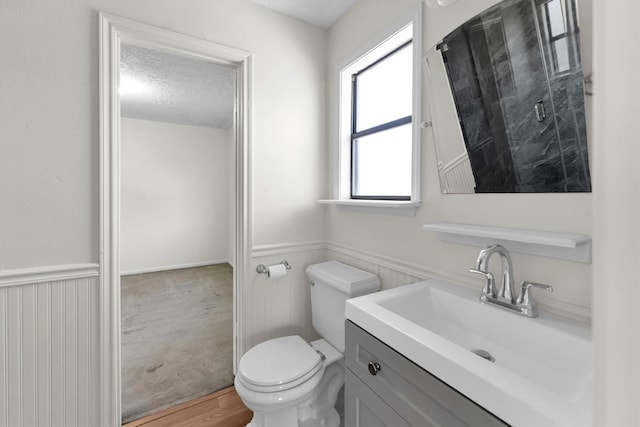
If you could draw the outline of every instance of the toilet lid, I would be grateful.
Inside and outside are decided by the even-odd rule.
[[[241,358],[238,368],[238,372],[244,381],[252,385],[260,387],[283,386],[279,389],[295,387],[302,379],[306,380],[322,367],[322,360],[319,354],[306,342],[300,336],[288,336],[270,340],[259,344],[251,349]]]

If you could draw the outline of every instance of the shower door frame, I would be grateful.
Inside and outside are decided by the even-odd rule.
[[[100,287],[99,291],[100,329],[99,349],[100,391],[100,419],[102,425],[117,426],[121,425],[121,399],[120,258],[120,174],[121,160],[119,78],[121,44],[126,43],[222,64],[230,65],[236,69],[236,89],[234,107],[235,171],[235,248],[232,256],[233,272],[233,370],[235,374],[239,358],[244,353],[243,314],[242,298],[250,264],[251,220],[250,194],[251,98],[251,54],[245,51],[113,15],[99,12],[100,125]]]

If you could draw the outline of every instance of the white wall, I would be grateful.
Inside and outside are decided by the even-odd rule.
[[[432,133],[430,128],[423,131],[422,160],[422,205],[413,218],[346,212],[332,206],[327,207],[328,237],[329,241],[355,248],[362,248],[378,256],[391,257],[423,270],[423,274],[454,278],[469,286],[481,288],[480,281],[466,273],[475,263],[479,248],[439,242],[433,233],[421,230],[423,224],[439,221],[591,234],[591,194],[533,194],[441,195]],[[516,281],[527,280],[552,284],[556,292],[546,295],[536,294],[536,301],[547,308],[579,318],[589,318],[591,314],[591,265],[517,254],[512,254]],[[372,38],[378,37],[395,21],[419,4],[419,0],[404,0],[391,2],[384,0],[369,0],[358,2],[329,33],[328,64],[330,95],[330,111],[337,111],[335,98],[338,66]],[[435,10],[424,7],[424,48],[425,52],[451,29],[487,6],[497,2],[493,0],[474,1],[460,0],[452,6]],[[335,143],[336,114],[331,114],[330,119],[330,143]],[[423,89],[423,105],[428,105],[425,83]],[[423,120],[428,120],[428,108],[423,108]]]
[[[639,136],[637,128],[640,64],[639,39],[640,4],[635,0],[617,1],[593,0],[593,11],[587,2],[580,2],[580,16],[583,21],[593,19],[594,27],[582,25],[583,60],[587,74],[593,61],[595,97],[587,99],[588,113],[592,111],[589,134],[593,193],[589,195],[527,195],[441,196],[437,186],[431,134],[424,136],[425,157],[423,163],[424,204],[415,219],[394,219],[345,213],[329,208],[328,231],[331,239],[373,249],[376,253],[355,250],[347,244],[338,244],[330,257],[342,259],[367,270],[385,272],[378,263],[368,264],[365,258],[401,265],[408,271],[443,264],[443,274],[466,270],[476,251],[438,242],[431,236],[422,236],[417,227],[424,221],[445,220],[585,233],[593,236],[593,265],[587,266],[522,256],[514,257],[516,273],[523,277],[547,277],[561,292],[552,296],[561,300],[557,309],[592,315],[594,351],[594,425],[623,427],[640,426],[640,310],[640,275],[637,266],[640,255],[640,232],[637,227],[640,216]],[[346,20],[330,32],[329,65],[339,63],[340,58],[376,31],[363,21],[356,25],[357,16],[366,13],[374,18],[368,23],[385,25],[380,16],[393,14],[384,1],[360,1]],[[461,0],[437,13],[426,12],[425,31],[425,48],[444,35],[447,27],[461,23],[466,17],[495,2]],[[415,280],[409,275],[387,275],[387,287]],[[399,244],[384,246],[384,240]]]
[[[207,264],[226,262],[232,259],[229,231],[232,226],[229,215],[229,203],[234,181],[234,166],[229,164],[229,153],[233,148],[232,129],[217,129],[124,118],[121,123],[121,274],[128,274],[137,272],[156,271]]]
[[[34,267],[85,264],[95,265],[99,259],[100,220],[99,215],[99,123],[98,10],[251,52],[251,153],[252,195],[251,199],[253,243],[264,246],[323,240],[325,228],[322,209],[318,209],[316,201],[324,196],[325,78],[326,31],[260,7],[245,0],[135,0],[86,0],[42,1],[5,0],[0,3],[2,74],[0,81],[0,201],[0,270],[12,271]],[[86,357],[76,356],[79,350],[70,345],[65,348],[69,370],[56,373],[53,388],[76,381],[75,360],[86,362],[90,372],[99,378],[99,353],[93,352]],[[250,310],[256,322],[285,316],[289,323],[310,317],[307,311],[276,317],[263,300],[255,300]],[[13,378],[24,378],[20,366],[29,366],[24,352],[12,359],[8,374]],[[38,305],[33,314],[64,311],[65,304],[54,298],[49,306]],[[1,325],[3,336],[13,336],[21,330],[21,324]],[[306,282],[292,281],[290,295],[304,294]],[[65,326],[71,331],[81,328],[79,317],[67,316]],[[98,425],[100,416],[92,405],[90,419],[82,425]],[[45,405],[44,399],[34,402],[25,394],[23,405]],[[48,286],[47,274],[38,272],[40,286]],[[10,419],[0,417],[0,425],[16,424],[13,413]],[[292,298],[288,307],[297,311],[299,298]],[[102,385],[96,380],[91,391],[98,393]],[[97,343],[108,342],[109,337],[98,336]],[[245,327],[266,329],[264,323]],[[247,286],[247,301],[253,290]],[[94,306],[104,306],[98,298]],[[295,268],[304,268],[300,260]]]
[[[637,264],[640,259],[640,138],[638,132],[640,85],[637,80],[640,75],[640,26],[640,2],[633,0],[614,2],[606,0],[594,0],[594,80],[595,101],[594,122],[595,133],[593,174],[594,178],[594,234],[593,323],[595,375],[594,388],[595,426],[636,426],[640,425],[640,303],[640,271]]]
[[[324,213],[315,202],[324,196],[325,78],[326,31],[255,5],[247,0],[186,1],[160,0],[69,0],[62,2],[26,2],[19,0],[0,1],[0,49],[5,64],[0,82],[0,117],[4,117],[0,132],[0,218],[0,269],[9,270],[41,266],[99,262],[99,225],[98,14],[99,10],[251,52],[251,187],[252,232],[254,245],[265,246],[324,240]]]
[[[69,0],[62,2],[38,2],[7,0],[0,3],[0,50],[3,54],[3,76],[0,80],[0,117],[4,117],[0,132],[2,144],[0,159],[0,198],[2,202],[0,234],[0,268],[6,269],[97,261],[99,236],[98,91],[98,10],[184,33],[251,52],[253,68],[252,118],[254,235],[256,243],[290,242],[320,239],[324,235],[322,213],[314,204],[324,190],[323,172],[325,31],[260,7],[245,0],[187,1],[157,0]]]
[[[635,224],[640,214],[637,204],[627,203],[637,199],[637,175],[637,153],[628,151],[638,147],[634,116],[627,116],[637,104],[638,94],[620,85],[619,70],[630,73],[626,81],[635,82],[640,74],[636,50],[618,41],[637,42],[637,25],[618,26],[620,20],[640,21],[636,0],[617,2],[594,0],[599,13],[594,16],[600,29],[596,36],[602,57],[596,60],[601,77],[618,88],[599,102],[603,129],[596,140],[593,200],[601,210],[592,222],[592,195],[440,195],[431,134],[423,137],[423,204],[415,219],[344,213],[332,207],[319,209],[314,200],[327,197],[325,158],[331,133],[325,129],[325,110],[332,113],[334,103],[325,104],[325,93],[334,93],[334,65],[387,25],[388,20],[414,6],[414,0],[361,0],[340,24],[329,33],[328,51],[325,32],[261,8],[243,0],[135,0],[67,0],[63,2],[8,0],[0,2],[2,73],[0,81],[0,218],[0,269],[97,262],[99,233],[98,98],[97,10],[108,12],[245,50],[253,53],[252,153],[253,193],[252,203],[254,244],[266,247],[274,244],[323,240],[325,236],[344,247],[367,248],[376,256],[426,268],[441,269],[445,274],[464,273],[477,255],[476,249],[441,243],[419,228],[425,221],[442,220],[586,233],[595,235],[594,265],[599,286],[594,287],[594,326],[596,349],[596,404],[598,425],[638,425],[638,302],[637,258],[618,257],[622,251],[637,256],[638,232],[624,234],[624,224]],[[254,317],[252,337],[257,342],[276,333],[296,330],[292,325],[309,315],[298,311],[307,295],[299,283],[306,264],[322,260],[325,254],[313,248],[293,262],[296,280],[268,281],[256,275],[247,296],[256,295],[248,308]],[[514,256],[516,277],[552,283],[558,291],[552,296],[563,308],[575,303],[577,313],[590,313],[591,267],[527,256]],[[438,36],[442,24],[459,20],[458,13],[471,13],[484,8],[486,1],[462,0],[437,14],[426,13],[425,48]],[[256,260],[274,262],[300,252],[297,246],[281,245],[282,250],[260,252]],[[94,350],[81,357],[69,349],[66,358],[86,362],[89,374],[97,375],[98,353]],[[261,296],[281,295],[289,313],[271,310]],[[45,308],[38,303],[33,316],[64,310],[65,304],[54,298]],[[54,388],[73,383],[76,373],[56,373]],[[70,315],[65,325],[74,332],[82,323]],[[19,356],[10,366],[26,366],[27,359]],[[7,331],[13,337],[22,326],[19,321]],[[619,148],[620,157],[609,157],[610,147]],[[10,368],[10,378],[23,378],[17,369]],[[273,328],[261,322],[272,319],[282,328]],[[618,208],[629,214],[618,222]],[[406,279],[389,274],[389,282]],[[627,56],[635,52],[635,62],[629,64]],[[629,172],[615,180],[616,170]],[[617,195],[612,200],[599,191]],[[34,405],[27,396],[22,404]],[[38,286],[49,286],[45,277]],[[310,334],[306,325],[299,332]],[[610,226],[618,229],[612,238]]]

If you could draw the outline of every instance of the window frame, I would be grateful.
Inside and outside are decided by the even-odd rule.
[[[372,39],[360,50],[337,67],[336,73],[338,81],[337,108],[338,114],[334,137],[331,175],[333,199],[319,201],[326,204],[334,204],[349,211],[413,216],[420,205],[421,126],[422,84],[421,62],[422,58],[422,3],[416,9],[403,17],[376,38]],[[355,72],[363,69],[405,44],[408,40],[412,40],[413,56],[413,89],[411,130],[412,134],[411,195],[409,200],[368,199],[355,199],[351,197],[351,153],[352,107],[352,76]],[[408,38],[405,34],[411,34]]]
[[[359,131],[357,126],[358,106],[358,76],[365,72],[374,68],[402,50],[410,47],[413,51],[413,38],[410,39],[374,62],[355,72],[351,76],[351,120],[350,153],[351,157],[350,161],[351,165],[350,172],[350,199],[355,200],[411,200],[411,196],[389,195],[354,195],[354,189],[356,186],[357,165],[355,151],[355,143],[357,139],[396,128],[413,122],[413,107],[411,115],[397,118],[387,122],[383,122]]]
[[[549,42],[549,54],[552,64],[554,75],[565,75],[570,74],[570,70],[579,56],[579,52],[575,52],[575,44],[568,41],[569,37],[573,32],[578,33],[579,27],[576,21],[577,17],[577,12],[572,9],[565,8],[572,6],[563,0],[560,0],[560,6],[563,10],[564,28],[564,32],[554,35],[552,33],[551,15],[549,11],[549,5],[553,0],[546,0],[540,4],[543,16],[544,23],[543,28]],[[562,40],[566,40],[567,52],[569,65],[569,69],[561,70],[559,64],[557,42]]]

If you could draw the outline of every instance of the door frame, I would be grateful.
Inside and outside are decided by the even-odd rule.
[[[100,242],[99,337],[100,418],[102,425],[121,426],[121,416],[120,255],[120,183],[121,153],[119,79],[121,43],[127,43],[188,57],[234,66],[237,74],[234,108],[235,160],[235,245],[233,253],[233,370],[236,371],[238,361],[244,350],[243,318],[244,312],[242,304],[249,263],[251,235],[250,179],[251,113],[251,53],[194,37],[109,14],[100,12],[99,17],[100,168]]]

